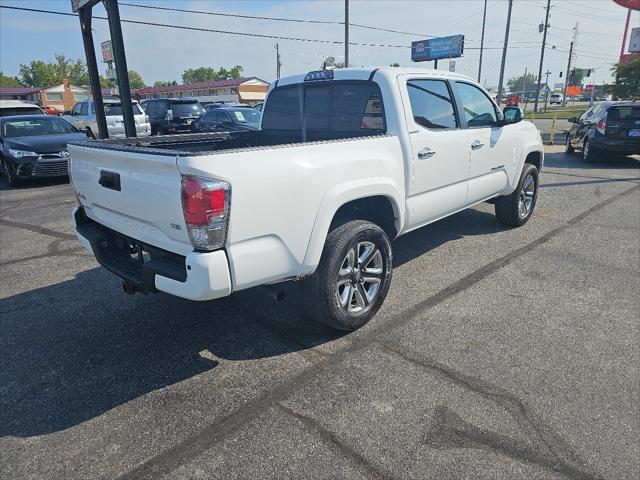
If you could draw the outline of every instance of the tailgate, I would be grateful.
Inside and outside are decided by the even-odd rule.
[[[71,174],[74,187],[88,217],[109,228],[141,242],[173,252],[185,255],[193,250],[184,221],[181,197],[181,177],[177,167],[175,155],[149,154],[122,150],[70,144],[68,149],[71,155]]]

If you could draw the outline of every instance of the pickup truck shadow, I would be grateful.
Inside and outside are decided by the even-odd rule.
[[[224,361],[253,360],[300,352],[303,356],[309,348],[334,340],[340,335],[315,324],[309,320],[297,301],[278,303],[263,289],[248,290],[214,302],[191,302],[163,294],[129,296],[124,294],[117,279],[101,267],[80,272],[71,280],[14,295],[0,301],[0,437],[8,435],[26,437],[51,433],[72,427],[155,390],[175,384],[216,368]],[[468,235],[482,235],[502,230],[492,215],[475,210],[469,210],[401,237],[395,243],[396,265],[401,265],[446,242]],[[298,284],[290,284],[284,288],[294,293]],[[55,269],[57,257],[50,257],[50,268]]]

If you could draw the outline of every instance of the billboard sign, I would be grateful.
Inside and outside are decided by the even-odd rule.
[[[103,62],[111,62],[114,60],[113,55],[112,45],[110,40],[108,40],[101,43],[101,46]]]
[[[455,35],[446,37],[438,37],[425,40],[412,42],[411,47],[411,59],[416,62],[458,57],[462,56],[464,47],[464,35]]]

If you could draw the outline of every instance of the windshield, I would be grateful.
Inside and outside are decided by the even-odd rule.
[[[235,110],[227,110],[231,116],[234,123],[260,123],[261,114],[257,111],[252,108],[242,108]]]
[[[181,102],[177,101],[171,101],[171,109],[174,117],[198,117],[203,114],[205,110],[198,101]]]
[[[66,121],[58,117],[44,116],[42,118],[34,119],[26,119],[6,121],[3,124],[3,130],[4,136],[8,138],[32,136],[53,135],[75,133],[80,131]]]
[[[123,114],[122,107],[121,103],[104,103],[105,112],[106,116],[122,116]],[[135,115],[143,114],[144,113],[139,104],[133,102],[132,107],[134,116]]]
[[[24,107],[16,107],[0,108],[0,117],[22,115],[43,115],[43,112],[39,108],[35,107],[26,106]]]

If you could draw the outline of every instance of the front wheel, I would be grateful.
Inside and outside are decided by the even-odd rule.
[[[305,295],[309,311],[316,320],[333,328],[345,331],[355,330],[368,323],[377,312],[386,297],[392,279],[392,251],[389,239],[383,230],[375,224],[361,220],[354,220],[339,226],[329,233],[317,270],[305,283]]]
[[[570,154],[574,153],[575,150],[571,143],[571,136],[569,133],[566,135],[565,148],[565,153]]]
[[[525,163],[518,186],[512,194],[506,196],[498,197],[495,204],[495,213],[498,220],[502,225],[516,227],[524,225],[532,215],[537,201],[538,189],[538,170],[534,165]]]
[[[582,151],[583,153],[583,158],[584,162],[588,163],[592,163],[598,160],[598,152],[595,148],[591,146],[589,140],[585,140]]]
[[[7,162],[3,162],[4,172],[7,177],[7,180],[10,187],[17,187],[21,185],[21,180],[17,178],[16,173],[11,171],[11,167]]]

